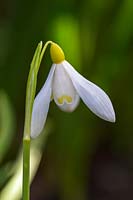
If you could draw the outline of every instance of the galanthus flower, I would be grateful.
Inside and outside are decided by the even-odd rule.
[[[51,58],[53,63],[46,81],[44,85],[36,97],[34,101],[33,108],[31,124],[31,137],[34,138],[38,136],[41,132],[45,124],[51,100],[54,100],[57,105],[62,111],[69,112],[73,112],[78,105],[81,98],[88,108],[99,117],[107,121],[115,122],[115,113],[111,101],[107,95],[103,90],[93,83],[87,80],[74,69],[71,64],[66,61],[64,54],[62,50],[57,44],[52,42],[50,49]]]

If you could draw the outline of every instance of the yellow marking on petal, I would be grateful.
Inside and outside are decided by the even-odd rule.
[[[64,95],[59,98],[57,100],[59,104],[63,104],[64,100],[68,103],[71,103],[72,101],[72,97],[70,96]]]
[[[60,46],[53,42],[52,43],[50,48],[50,52],[51,58],[54,64],[55,63],[57,64],[65,60],[64,52],[63,51],[60,47]]]

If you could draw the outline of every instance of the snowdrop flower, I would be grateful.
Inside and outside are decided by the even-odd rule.
[[[53,64],[51,68],[47,79],[44,85],[36,97],[34,101],[33,108],[31,124],[31,137],[34,138],[38,136],[42,130],[45,124],[49,108],[50,102],[53,98],[59,108],[63,111],[67,112],[71,112],[75,110],[78,105],[81,97],[82,100],[91,111],[101,118],[107,121],[115,122],[115,113],[111,102],[109,98],[105,92],[100,88],[93,83],[87,80],[74,69],[65,59],[64,54],[62,50],[57,44],[52,42],[50,49],[51,58],[53,62]]]

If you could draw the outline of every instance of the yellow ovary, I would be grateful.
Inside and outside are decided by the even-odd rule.
[[[57,100],[59,104],[63,104],[65,100],[67,103],[72,103],[72,97],[70,96],[64,95],[59,98]]]
[[[51,58],[53,62],[53,63],[57,64],[65,60],[64,52],[63,51],[60,47],[60,46],[55,43],[52,42],[50,49],[50,52]]]

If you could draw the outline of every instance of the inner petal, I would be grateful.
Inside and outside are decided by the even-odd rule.
[[[60,104],[60,106],[58,103],[58,106],[62,111],[67,112],[73,112],[77,107],[80,101],[80,99],[78,93],[75,97],[74,101],[73,102],[68,104],[69,103],[64,102],[64,104]]]
[[[57,99],[57,100],[59,104],[63,104],[64,102],[68,103],[72,103],[72,97],[71,96],[63,95],[62,96]]]
[[[65,103],[70,104],[74,101],[76,95],[76,91],[71,80],[69,76],[65,70],[62,64],[62,63],[58,64],[57,63],[53,79],[53,95],[54,101],[55,101],[57,105],[61,105]]]

